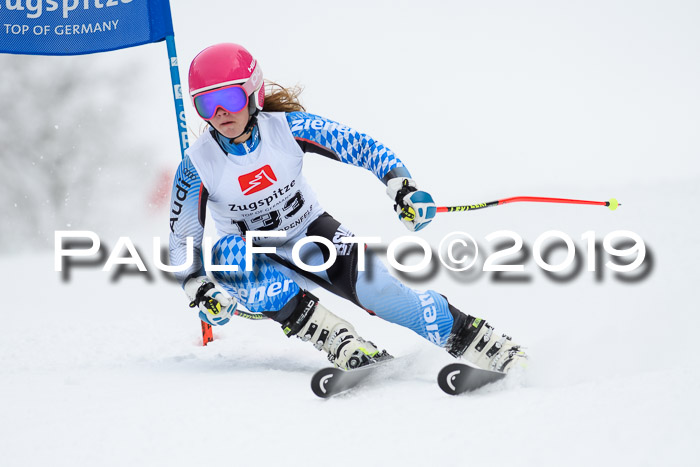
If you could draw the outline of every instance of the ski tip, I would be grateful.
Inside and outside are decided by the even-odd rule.
[[[321,398],[330,398],[334,393],[332,389],[335,382],[335,378],[337,377],[338,373],[343,371],[336,368],[324,368],[315,373],[311,380],[311,389],[315,395]]]
[[[450,395],[458,395],[467,392],[473,391],[491,383],[498,381],[505,377],[504,373],[495,372],[476,368],[460,363],[452,363],[442,368],[438,375],[438,385],[444,392]]]
[[[438,375],[437,380],[439,387],[446,393],[450,395],[457,395],[461,393],[459,385],[460,377],[461,374],[464,370],[463,365],[459,364],[449,364],[441,369]]]

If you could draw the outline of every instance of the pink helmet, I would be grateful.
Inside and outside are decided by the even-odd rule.
[[[201,51],[192,61],[189,71],[189,90],[192,100],[196,94],[224,86],[235,84],[241,85],[249,97],[249,112],[251,116],[262,110],[264,99],[264,86],[262,70],[255,58],[242,46],[231,43],[221,43],[209,47]]]

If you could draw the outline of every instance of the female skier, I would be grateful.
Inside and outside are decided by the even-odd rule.
[[[387,187],[386,191],[401,221],[412,232],[428,226],[437,211],[431,195],[418,189],[408,170],[392,151],[371,137],[328,119],[305,112],[294,92],[277,86],[266,93],[260,64],[241,45],[222,43],[204,49],[192,61],[189,72],[189,92],[198,115],[209,124],[203,135],[187,150],[174,179],[170,221],[170,264],[183,266],[187,258],[187,236],[195,239],[192,265],[176,275],[181,282],[192,307],[198,307],[200,319],[212,325],[225,325],[237,311],[239,302],[251,311],[278,321],[287,337],[296,336],[326,352],[330,361],[339,368],[350,369],[387,358],[388,354],[360,337],[352,325],[325,308],[308,290],[319,286],[388,321],[405,326],[435,344],[481,368],[505,372],[526,356],[508,336],[495,334],[493,328],[483,320],[462,313],[437,292],[411,290],[391,275],[379,260],[370,258],[372,275],[358,269],[358,244],[342,243],[340,237],[353,237],[351,231],[323,210],[302,171],[304,153],[311,152],[369,170]],[[295,243],[307,236],[321,236],[334,244],[337,260],[325,271],[309,273],[296,265],[292,253]],[[200,258],[206,208],[210,208],[219,237],[212,250],[212,265],[238,266],[237,272],[213,271],[213,280],[207,276]],[[255,239],[255,247],[275,247],[274,252],[254,255],[252,271],[246,271],[246,244],[243,239],[247,231],[269,231],[272,236]],[[328,247],[309,242],[301,251],[305,265],[323,265],[329,258]]]

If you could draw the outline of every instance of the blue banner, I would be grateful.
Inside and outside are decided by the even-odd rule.
[[[169,0],[0,0],[0,53],[40,55],[73,55],[95,53],[113,50],[161,41],[173,34],[173,30]]]

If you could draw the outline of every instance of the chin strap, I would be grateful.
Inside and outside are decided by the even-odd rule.
[[[236,144],[234,140],[242,136],[251,131],[252,131],[253,127],[257,124],[257,118],[258,112],[256,109],[256,112],[252,115],[250,117],[247,124],[242,132],[238,135],[232,138],[230,138],[230,144]]]

